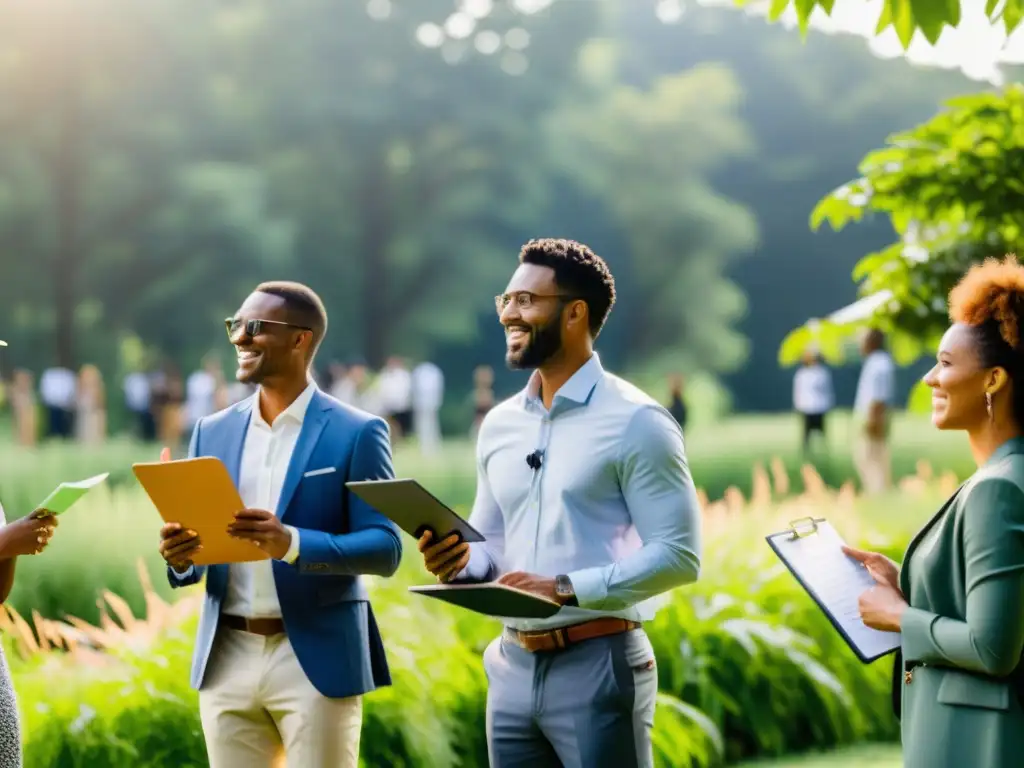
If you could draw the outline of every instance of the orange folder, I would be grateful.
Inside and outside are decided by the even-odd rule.
[[[205,565],[249,562],[270,559],[270,555],[252,543],[232,538],[227,530],[237,512],[245,506],[223,462],[213,456],[171,461],[132,464],[133,471],[164,521],[177,523],[199,535],[203,548],[192,560],[197,565]]]

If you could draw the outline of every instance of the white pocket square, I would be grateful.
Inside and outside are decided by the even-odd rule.
[[[309,471],[302,476],[306,478],[336,472],[336,468],[332,467],[325,467],[325,468]]]

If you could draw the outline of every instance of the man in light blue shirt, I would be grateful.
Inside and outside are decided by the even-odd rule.
[[[484,663],[489,682],[486,722],[492,768],[558,766],[583,768],[653,766],[651,735],[657,690],[657,673],[653,650],[641,623],[654,617],[658,596],[698,578],[700,559],[700,511],[678,424],[661,405],[629,383],[605,371],[592,347],[615,301],[614,280],[605,263],[587,247],[572,241],[547,239],[528,242],[520,252],[520,265],[495,304],[506,333],[507,363],[515,369],[535,369],[524,391],[489,411],[478,432],[478,490],[470,521],[487,539],[481,544],[458,543],[454,535],[436,543],[428,531],[419,543],[427,568],[442,581],[499,581],[556,601],[563,606],[554,617],[542,620],[506,619],[504,633],[485,649]]]

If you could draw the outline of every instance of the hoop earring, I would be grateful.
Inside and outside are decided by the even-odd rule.
[[[988,392],[985,393],[986,406],[989,419],[990,421],[994,418],[993,411],[993,403],[992,394]]]

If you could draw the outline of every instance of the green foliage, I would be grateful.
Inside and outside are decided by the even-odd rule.
[[[929,43],[935,44],[945,28],[957,28],[961,19],[961,0],[884,0],[877,22],[876,34],[880,34],[892,26],[904,48],[908,48],[916,33],[920,31]],[[771,0],[769,19],[775,21],[792,5],[796,12],[802,34],[806,34],[811,14],[819,10],[830,15],[836,0]],[[1005,0],[1004,4],[996,0],[987,0],[985,12],[991,22],[997,24],[1001,21],[1008,36],[1018,27],[1024,12],[1024,2],[1020,0]],[[742,5],[746,0],[733,0],[738,5]]]
[[[704,768],[753,756],[770,756],[866,740],[893,741],[898,727],[888,708],[889,661],[864,666],[853,656],[818,609],[773,556],[762,538],[804,509],[821,506],[849,541],[898,557],[907,538],[942,499],[934,487],[923,493],[902,495],[900,517],[887,514],[893,499],[853,503],[822,492],[798,499],[778,494],[730,511],[718,504],[706,509],[704,577],[695,585],[674,591],[648,630],[658,656],[660,695],[654,733],[658,764],[667,768]],[[205,765],[196,694],[187,685],[196,618],[191,613],[183,626],[158,635],[154,646],[140,641],[68,656],[53,651],[22,662],[6,644],[23,717],[27,764],[45,767]],[[363,766],[472,766],[486,764],[485,712],[486,682],[479,657],[484,645],[498,634],[499,624],[444,604],[408,595],[407,585],[424,582],[422,566],[411,551],[393,579],[370,579],[371,598],[388,650],[395,685],[367,696],[362,741]],[[86,511],[99,518],[102,509],[94,506]]]
[[[62,480],[81,479],[106,470],[112,473],[106,487],[99,487],[62,518],[55,536],[43,556],[20,558],[10,604],[26,617],[35,609],[45,618],[60,619],[67,613],[95,623],[101,617],[96,603],[102,588],[108,588],[124,598],[136,613],[143,609],[143,596],[135,567],[139,557],[144,561],[157,593],[166,598],[171,595],[156,548],[160,519],[130,473],[131,462],[153,460],[156,449],[127,441],[116,441],[97,451],[82,451],[71,445],[51,444],[32,450],[0,445],[0,464],[6,468],[0,487],[0,498],[9,521],[25,515]],[[698,485],[711,499],[721,498],[731,486],[748,495],[753,489],[751,466],[778,457],[793,489],[803,489],[799,420],[795,417],[740,416],[718,421],[694,413],[693,425],[685,430],[689,464]],[[416,478],[440,498],[468,515],[476,489],[474,449],[470,442],[450,441],[436,457],[421,457],[414,442],[398,446],[395,457],[397,475]],[[925,418],[896,415],[892,435],[893,470],[896,477],[914,473],[919,460],[928,461],[939,470],[951,470],[963,478],[973,469],[970,454],[959,435],[937,432]],[[837,412],[829,416],[829,453],[816,458],[818,470],[827,483],[836,488],[855,477],[848,439],[849,425],[846,415]],[[701,396],[699,385],[689,405],[694,410],[714,407],[715,400]],[[471,643],[480,652],[479,637]]]
[[[739,116],[742,94],[732,72],[718,65],[704,65],[673,76],[659,78],[643,89],[624,84],[621,46],[606,40],[591,40],[581,49],[579,70],[587,88],[550,116],[547,124],[553,159],[585,188],[606,200],[606,207],[623,232],[629,257],[616,272],[639,300],[619,302],[614,311],[615,331],[630,340],[622,356],[624,367],[643,367],[648,371],[733,371],[747,357],[747,340],[731,329],[747,308],[745,296],[723,275],[731,260],[750,251],[757,242],[757,223],[746,208],[716,192],[707,179],[730,161],[750,155],[754,143]]]
[[[935,348],[948,323],[946,295],[970,265],[986,257],[1017,251],[1024,243],[1024,151],[1024,88],[1016,83],[997,93],[985,93],[951,99],[945,110],[921,125],[890,137],[886,146],[867,155],[858,167],[862,176],[843,185],[819,202],[810,219],[815,230],[825,221],[838,230],[875,212],[888,216],[899,241],[861,258],[852,274],[862,296],[875,302],[873,308],[844,323],[826,321],[797,330],[784,341],[779,358],[790,362],[800,346],[815,339],[831,345],[868,323],[891,333],[895,356],[906,363]]]

